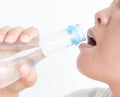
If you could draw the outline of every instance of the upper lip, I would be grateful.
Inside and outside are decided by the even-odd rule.
[[[92,30],[93,29],[88,29],[87,35],[88,43],[89,44],[93,44],[92,43],[93,40],[95,42],[95,46],[96,44],[96,39],[94,34]],[[92,38],[92,41],[91,40]],[[91,43],[89,43],[89,42],[90,42]]]
[[[90,28],[87,33],[87,37],[91,37],[95,38],[95,37],[92,30]]]

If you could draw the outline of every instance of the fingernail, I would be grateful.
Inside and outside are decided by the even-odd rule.
[[[9,43],[15,42],[14,41],[14,36],[12,35],[10,35],[6,37],[5,41]]]
[[[20,70],[22,74],[21,76],[23,77],[27,76],[30,72],[30,67],[26,64],[25,64],[21,66]]]
[[[30,39],[28,35],[26,34],[21,36],[21,41],[25,43],[29,42]]]

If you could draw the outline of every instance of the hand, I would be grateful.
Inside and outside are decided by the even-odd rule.
[[[30,42],[34,39],[36,39],[36,42],[34,43],[37,47],[38,43],[38,37],[39,39],[38,30],[36,28],[32,27],[25,29],[24,29],[20,27],[11,28],[9,27],[4,27],[0,29],[0,45],[5,44],[9,45],[10,44],[15,44],[17,41],[17,44],[29,44],[33,42]],[[24,90],[24,89],[29,87],[35,84],[36,78],[36,73],[34,69],[27,64],[23,64],[19,67],[18,71],[20,75],[21,79],[14,83],[9,86],[2,89],[0,89],[0,97],[18,97],[20,91]],[[17,45],[15,48],[11,46],[11,48],[8,48],[12,50],[12,51],[8,53],[12,53],[11,54],[18,52],[19,51],[18,48],[16,50]],[[1,46],[0,51],[1,54],[2,52],[3,46],[2,48]],[[3,50],[7,50],[7,46],[6,49]],[[25,47],[24,49],[26,49]],[[10,51],[9,49],[8,51]]]
[[[32,27],[28,28],[29,29],[24,29],[21,27],[10,28],[8,27],[4,27],[0,29],[0,56],[1,60],[3,58],[5,58],[14,54],[23,50],[30,48],[35,47],[39,45],[39,37],[38,30],[36,28]]]

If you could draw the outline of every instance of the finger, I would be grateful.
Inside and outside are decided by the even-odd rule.
[[[8,90],[9,88],[9,91],[16,92],[14,93],[19,92],[25,89],[26,88],[27,88],[35,84],[36,80],[37,77],[36,72],[32,67],[27,64],[25,64],[21,65],[18,69],[18,73],[19,73],[21,79],[7,87]]]
[[[7,27],[2,27],[0,30],[0,42],[1,44],[4,40],[6,35],[10,28],[11,27],[5,26]]]
[[[28,87],[29,87],[35,84],[37,78],[36,75],[36,71],[30,66],[26,64],[27,65],[24,65],[21,69],[21,79],[22,83],[25,88]]]
[[[33,27],[31,27],[27,28],[27,29],[23,31],[22,35],[20,37],[20,41],[23,43],[27,43],[31,41],[32,39],[36,37],[36,38],[39,37],[39,32],[37,28]]]
[[[23,28],[21,27],[16,27],[11,29],[7,32],[5,40],[5,42],[9,44],[11,44],[15,43],[23,31]]]

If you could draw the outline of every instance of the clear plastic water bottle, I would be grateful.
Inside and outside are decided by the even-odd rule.
[[[28,64],[32,66],[33,66],[39,62],[41,60],[47,56],[48,56],[63,49],[67,47],[74,46],[75,46],[86,40],[86,39],[83,32],[82,33],[81,26],[78,24],[74,25],[72,25],[60,31],[49,35],[44,38],[43,41],[41,38],[41,44],[40,46],[25,50],[18,52],[18,53],[8,57],[1,59],[0,60],[0,88],[3,88],[11,84],[19,79],[20,79],[20,77],[17,71],[17,68],[22,64]]]

